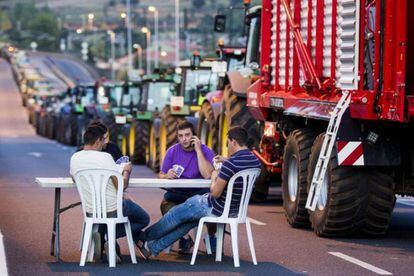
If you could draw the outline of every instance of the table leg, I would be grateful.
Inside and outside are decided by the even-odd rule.
[[[55,192],[54,211],[54,215],[53,226],[51,242],[50,254],[56,257],[56,261],[59,261],[60,242],[59,219],[60,210],[60,206],[61,188],[55,188]]]

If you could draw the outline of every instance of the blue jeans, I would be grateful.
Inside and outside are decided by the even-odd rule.
[[[131,225],[131,230],[133,238],[135,243],[137,243],[140,234],[142,229],[146,227],[149,224],[150,220],[149,216],[145,210],[131,200],[127,200],[123,199],[123,216],[128,217]],[[125,227],[123,224],[116,224],[116,239],[126,236]],[[106,225],[100,225],[99,230],[103,238],[107,231]],[[116,217],[116,211],[114,212],[108,213],[107,217]]]
[[[207,197],[208,193],[204,195],[196,195],[190,198],[183,203],[172,208],[156,223],[145,230],[140,237],[141,240],[147,241],[147,244],[153,255],[158,255],[161,251],[169,246],[182,237],[198,224],[199,219],[205,216],[211,216],[212,207],[209,206]]]

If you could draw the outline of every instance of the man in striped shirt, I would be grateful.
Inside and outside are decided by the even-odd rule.
[[[227,136],[228,151],[230,156],[228,159],[221,157],[216,157],[217,162],[222,160],[223,164],[220,171],[215,170],[212,174],[212,183],[210,187],[210,192],[203,195],[196,195],[190,198],[183,203],[174,207],[167,213],[156,223],[145,230],[140,236],[140,241],[138,244],[139,253],[146,259],[152,255],[155,256],[186,234],[193,228],[197,226],[199,219],[205,216],[219,216],[223,213],[227,184],[233,175],[242,170],[261,167],[260,161],[251,153],[247,146],[248,136],[246,130],[241,127],[234,127],[228,131]],[[229,216],[237,216],[241,198],[243,181],[238,178],[234,184]]]

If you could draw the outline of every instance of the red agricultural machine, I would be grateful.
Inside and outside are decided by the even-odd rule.
[[[247,104],[253,116],[264,124],[259,150],[255,152],[265,165],[268,171],[282,176],[283,205],[288,222],[295,227],[312,227],[318,236],[370,235],[375,236],[386,234],[395,202],[395,194],[414,195],[414,159],[413,132],[414,106],[414,38],[413,34],[414,17],[409,14],[414,10],[414,1],[402,0],[263,0],[260,18],[260,78],[247,89]]]

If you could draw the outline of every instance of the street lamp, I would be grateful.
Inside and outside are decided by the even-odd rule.
[[[128,57],[128,70],[132,70],[132,40],[131,21],[130,23],[131,17],[130,0],[126,0],[127,11],[126,20],[127,29],[127,33]]]
[[[176,67],[180,66],[179,65],[180,54],[179,35],[179,0],[175,0],[175,34],[176,32],[175,41],[175,62]]]
[[[93,13],[89,13],[87,17],[88,19],[88,26],[91,31],[93,29],[93,25],[94,15]]]
[[[159,15],[157,7],[151,6],[147,8],[150,12],[154,13],[154,33],[155,31],[154,38],[155,44],[154,61],[154,65],[157,69],[159,65],[159,39],[158,35],[159,29],[158,25],[159,19]]]
[[[149,29],[150,28],[144,27],[140,30],[145,34],[146,34],[146,68],[147,66],[146,73],[149,74],[150,74],[151,70],[151,58],[149,49],[151,37],[151,33]]]
[[[115,34],[112,30],[108,30],[107,32],[110,37],[111,49],[111,79],[114,80],[115,80],[115,72],[114,68],[115,56]]]
[[[136,43],[133,46],[133,48],[137,50],[138,62],[138,66],[139,70],[142,70],[142,48],[140,44]]]

